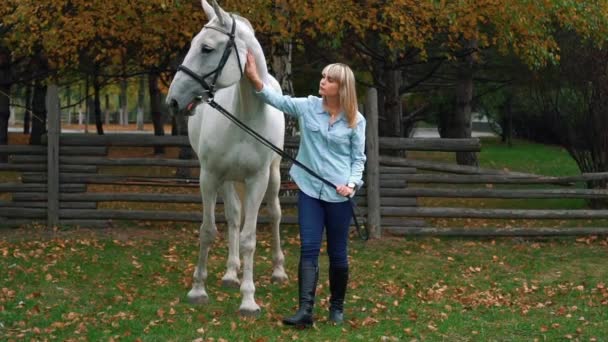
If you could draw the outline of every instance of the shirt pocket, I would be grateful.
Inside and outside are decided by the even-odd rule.
[[[350,130],[335,129],[337,130],[331,131],[328,134],[328,139],[330,150],[340,155],[346,156],[350,156]]]
[[[307,130],[311,132],[313,134],[319,134],[320,132],[320,127],[318,123],[311,120],[305,120],[305,125]]]

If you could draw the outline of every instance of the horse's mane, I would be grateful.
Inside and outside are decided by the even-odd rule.
[[[246,18],[242,16],[237,13],[231,13],[235,16],[234,17],[244,22],[252,31],[252,32],[256,32],[255,31],[250,21]]]

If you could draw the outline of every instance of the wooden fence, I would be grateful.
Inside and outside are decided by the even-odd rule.
[[[50,226],[62,225],[105,226],[116,220],[201,222],[202,217],[198,184],[198,161],[155,156],[150,153],[145,157],[129,157],[119,151],[123,149],[162,147],[169,149],[188,147],[187,137],[179,136],[158,137],[146,134],[108,134],[103,136],[84,134],[61,134],[58,110],[58,104],[49,103],[49,125],[46,146],[0,145],[0,154],[9,154],[9,163],[0,164],[0,171],[18,172],[19,176],[15,181],[0,183],[0,210],[0,226],[14,226],[37,221]],[[542,235],[604,233],[608,231],[602,228],[476,229],[472,230],[426,227],[425,218],[528,219],[585,219],[608,218],[608,210],[558,210],[484,209],[418,206],[418,198],[522,198],[537,199],[560,198],[608,198],[608,191],[576,188],[566,188],[577,182],[608,178],[608,174],[586,174],[574,177],[549,177],[379,155],[379,150],[438,151],[480,151],[479,139],[419,139],[379,137],[369,132],[377,132],[377,117],[375,91],[369,90],[365,106],[368,125],[367,146],[366,187],[357,193],[358,213],[374,237],[380,237],[384,229],[401,234],[466,235]],[[293,184],[284,181],[281,192],[284,225],[296,223],[295,198],[293,194]],[[547,189],[500,189],[493,186],[506,183],[517,186],[545,184],[552,187]],[[286,150],[297,148],[298,139],[286,137]],[[188,176],[176,176],[184,169],[191,170]],[[258,222],[265,223],[269,220],[262,212]],[[218,222],[225,222],[223,214],[216,216]],[[289,166],[285,162],[282,167],[283,175]],[[171,207],[160,211],[159,206]],[[111,190],[99,190],[105,186]]]

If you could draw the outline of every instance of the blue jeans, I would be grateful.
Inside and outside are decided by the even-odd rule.
[[[336,268],[348,268],[347,249],[349,227],[352,216],[352,209],[350,201],[340,202],[336,203],[323,201],[309,196],[299,190],[298,197],[298,218],[300,229],[301,251],[300,259],[311,263],[318,267],[318,259],[320,252],[323,230],[326,229],[327,239],[327,251],[329,258],[330,266]]]

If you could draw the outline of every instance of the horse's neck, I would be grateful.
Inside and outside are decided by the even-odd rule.
[[[251,82],[246,77],[242,77],[237,86],[236,95],[238,98],[236,111],[243,114],[245,119],[250,115],[255,115],[255,113],[259,113],[262,106],[263,106],[263,102],[254,94],[255,90]],[[258,41],[256,40],[250,43],[248,47],[255,57],[259,75],[266,86],[270,84],[270,75],[268,71],[263,51]]]
[[[251,117],[253,118],[254,113],[258,113],[263,103],[254,93],[255,91],[250,81],[244,76],[238,83],[235,90],[235,96],[238,100],[234,102],[235,106],[234,110],[237,114],[246,120]]]

